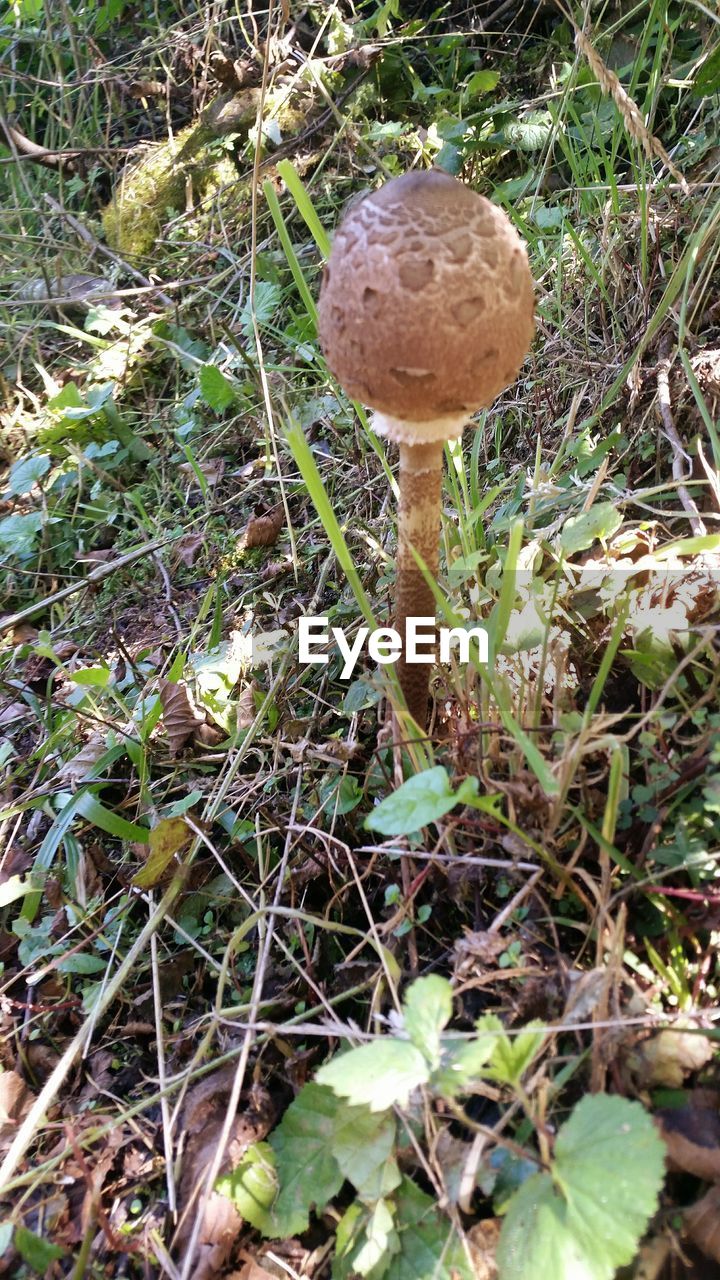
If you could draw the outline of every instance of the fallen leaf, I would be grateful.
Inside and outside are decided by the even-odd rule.
[[[704,1067],[713,1056],[712,1044],[707,1037],[697,1031],[692,1032],[678,1028],[677,1030],[663,1030],[638,1046],[634,1065],[642,1083],[647,1086],[670,1088],[682,1088],[685,1076]]]
[[[266,515],[250,517],[242,541],[244,548],[248,549],[271,546],[275,543],[285,522],[285,517],[283,507],[279,506]]]
[[[705,1254],[720,1263],[720,1185],[715,1185],[709,1189],[701,1199],[685,1211],[684,1217],[687,1234],[692,1242]]]
[[[13,629],[12,636],[12,642],[14,646],[23,643],[31,643],[38,639],[38,630],[29,624],[24,624],[19,625]]]
[[[5,727],[18,722],[27,717],[29,709],[25,703],[17,701],[5,705],[0,711],[0,727]]]
[[[498,1273],[495,1259],[498,1241],[502,1224],[500,1219],[492,1218],[481,1220],[475,1223],[469,1231],[467,1237],[473,1264],[473,1273],[476,1280],[496,1280]]]
[[[182,463],[179,467],[180,472],[192,479],[197,480],[197,471],[201,472],[209,487],[216,486],[224,474],[225,464],[225,459],[221,457],[207,459],[197,462],[194,467],[189,463]]]
[[[187,534],[182,537],[176,542],[174,547],[177,558],[188,567],[192,567],[199,552],[203,546],[204,542],[204,535],[200,534]]]
[[[183,1112],[183,1129],[186,1135],[179,1186],[180,1227],[177,1242],[181,1249],[191,1232],[208,1169],[214,1157],[227,1112],[227,1106],[236,1070],[235,1065],[231,1064],[200,1081],[188,1093]],[[228,1260],[243,1223],[241,1216],[229,1198],[214,1190],[208,1198],[204,1211],[197,1253],[193,1266],[193,1280],[210,1280],[220,1273]],[[233,1122],[221,1172],[226,1173],[236,1167],[250,1146],[266,1136],[275,1117],[268,1093],[256,1087],[241,1101],[245,1110],[239,1110]]]
[[[194,741],[203,746],[209,747],[213,747],[218,745],[226,739],[227,735],[224,731],[217,726],[206,723],[202,723],[196,728],[194,736]]]
[[[163,724],[168,738],[171,754],[175,755],[195,732],[199,725],[205,723],[205,715],[197,708],[187,685],[183,682],[172,683],[166,680],[160,680],[160,699],[163,711]]]
[[[250,727],[256,718],[257,712],[254,699],[255,685],[251,683],[243,690],[238,699],[236,709],[236,722],[238,730]]]
[[[655,1118],[668,1150],[669,1160],[678,1168],[708,1182],[720,1181],[720,1116],[715,1109],[691,1104],[682,1107],[665,1109],[656,1113]]]
[[[62,765],[57,772],[56,779],[73,785],[86,778],[107,750],[105,732],[95,731],[90,734],[86,743],[76,755]]]
[[[34,1100],[34,1095],[20,1075],[13,1070],[1,1070],[0,1075],[0,1152],[4,1153],[10,1144],[17,1128],[28,1112]]]
[[[133,877],[132,884],[140,888],[150,888],[155,886],[162,877],[176,854],[190,843],[193,834],[182,817],[163,818],[151,829],[147,845],[143,847],[148,851],[148,857],[144,867]]]

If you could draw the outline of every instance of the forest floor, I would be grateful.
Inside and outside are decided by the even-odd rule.
[[[587,15],[548,4],[289,3],[186,5],[11,0],[0,27],[0,559],[4,597],[0,622],[0,1274],[22,1276],[315,1277],[648,1280],[717,1276],[720,1263],[720,1078],[717,1065],[720,812],[720,460],[719,17],[696,0],[590,5]],[[399,173],[438,164],[504,208],[527,244],[537,293],[537,337],[518,379],[446,454],[440,587],[446,619],[487,625],[495,663],[436,668],[429,740],[391,742],[387,676],[365,656],[346,680],[337,649],[317,667],[298,662],[298,618],[317,615],[355,634],[367,609],[381,626],[392,617],[397,461],[329,376],[317,343],[315,309],[323,257],[347,201]]]

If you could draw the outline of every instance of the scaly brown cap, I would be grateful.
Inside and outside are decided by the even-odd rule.
[[[458,419],[491,402],[516,376],[534,335],[534,291],[525,247],[503,211],[449,175],[437,170],[409,173],[392,180],[351,207],[336,232],[330,257],[324,273],[319,304],[319,339],[330,369],[350,396],[403,423],[425,423],[420,439],[443,439],[459,434]],[[386,434],[412,442],[410,434],[386,428]]]

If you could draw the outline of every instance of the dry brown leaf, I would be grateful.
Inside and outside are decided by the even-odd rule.
[[[495,1258],[501,1227],[501,1220],[495,1218],[491,1219],[483,1219],[475,1223],[468,1233],[468,1241],[472,1257],[475,1280],[496,1280],[498,1273]]]
[[[702,1069],[713,1056],[713,1045],[704,1035],[680,1029],[664,1030],[638,1046],[636,1065],[641,1083],[646,1086],[673,1088],[681,1088],[686,1075]]]
[[[204,542],[204,535],[200,534],[187,534],[180,538],[175,544],[174,548],[177,558],[188,567],[192,567],[199,552],[203,546]]]
[[[666,1109],[656,1113],[655,1119],[668,1150],[668,1156],[673,1165],[707,1182],[720,1181],[720,1116],[715,1109],[691,1104],[683,1107]]]
[[[260,516],[254,516],[249,519],[243,536],[242,545],[247,549],[270,546],[274,545],[285,522],[285,516],[282,506],[278,506],[268,514]]]
[[[196,707],[191,693],[185,682],[172,683],[166,680],[161,680],[159,685],[160,699],[163,711],[162,721],[168,738],[171,754],[175,755],[195,733],[199,725],[204,724],[206,716]]]
[[[692,1242],[705,1254],[720,1263],[720,1185],[715,1185],[697,1202],[685,1211],[684,1217],[687,1234]]]
[[[7,727],[13,724],[16,724],[28,716],[29,712],[28,706],[24,702],[17,701],[5,705],[0,711],[0,727]]]
[[[231,1065],[210,1075],[189,1090],[183,1112],[183,1129],[187,1134],[179,1186],[181,1221],[177,1242],[181,1249],[191,1232],[208,1169],[214,1157],[225,1119],[236,1067]],[[226,1264],[243,1223],[241,1216],[228,1198],[214,1191],[208,1199],[203,1217],[198,1250],[193,1268],[193,1280],[212,1280]],[[275,1117],[269,1097],[263,1090],[254,1089],[234,1120],[221,1172],[235,1168],[251,1144],[265,1138]]]
[[[216,486],[222,477],[225,469],[225,458],[218,457],[205,459],[194,466],[187,462],[179,465],[180,472],[192,479],[197,480],[197,471],[201,472],[205,480],[210,487]]]
[[[16,1129],[28,1112],[34,1100],[34,1095],[20,1075],[13,1070],[1,1070],[0,1075],[0,1152],[4,1153],[13,1139]]]
[[[250,1258],[245,1263],[241,1270],[232,1272],[227,1278],[227,1280],[277,1280],[277,1273],[272,1273],[268,1271],[254,1259]]]
[[[74,785],[86,777],[105,753],[107,749],[104,732],[93,731],[79,752],[59,768],[56,776],[57,780]]]
[[[33,643],[38,637],[39,631],[30,624],[24,623],[14,628],[12,634],[12,641],[13,645],[18,645],[24,643]]]
[[[195,729],[194,741],[200,745],[207,747],[213,747],[218,745],[226,739],[227,735],[224,731],[217,726],[207,723],[202,723]]]
[[[238,730],[250,727],[256,718],[257,712],[254,699],[255,685],[251,682],[243,691],[239,696],[236,707],[236,721]]]

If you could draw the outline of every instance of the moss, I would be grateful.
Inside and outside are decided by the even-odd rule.
[[[211,144],[230,133],[247,134],[256,117],[257,90],[249,90],[237,95],[216,99],[194,124],[182,131],[171,141],[154,147],[122,178],[102,215],[103,227],[108,244],[128,258],[151,251],[160,236],[163,225],[172,211],[181,212],[186,205],[187,187],[190,182],[195,203],[202,201],[206,194],[237,176],[226,154],[218,155]]]

